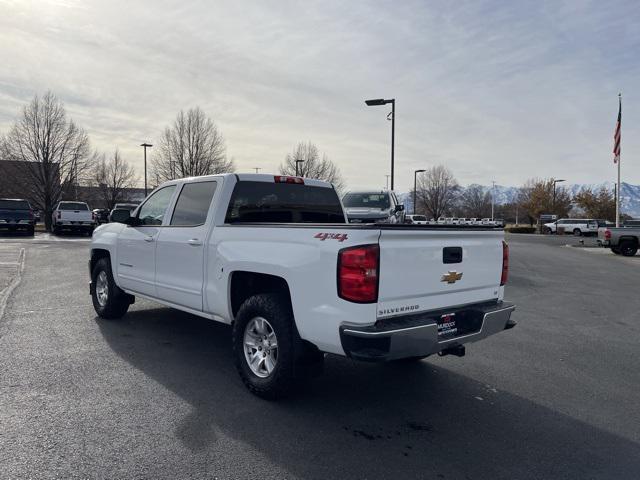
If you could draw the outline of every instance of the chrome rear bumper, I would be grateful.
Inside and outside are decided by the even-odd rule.
[[[514,326],[515,322],[509,319],[516,305],[503,302],[492,302],[391,318],[377,321],[375,325],[365,326],[342,325],[340,329],[341,343],[346,355],[351,358],[367,361],[384,361],[404,358],[425,356],[451,349],[455,347],[480,340]],[[452,336],[443,336],[438,333],[438,318],[454,313],[460,323],[459,330],[460,334]]]

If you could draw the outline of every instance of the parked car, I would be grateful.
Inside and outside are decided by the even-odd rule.
[[[352,191],[346,193],[342,200],[349,223],[404,223],[405,214],[404,205],[399,202],[394,192],[390,191]]]
[[[109,217],[110,213],[109,209],[93,209],[94,219],[95,217],[96,223],[97,224],[108,223],[109,221]]]
[[[561,228],[566,233],[571,233],[576,236],[587,235],[597,235],[598,231],[598,220],[594,219],[579,219],[571,218],[573,219],[563,218],[565,219],[560,219],[555,222],[545,223],[543,227],[546,233],[557,233]]]
[[[54,234],[59,234],[64,230],[90,234],[95,229],[95,220],[93,212],[91,212],[87,203],[74,201],[61,201],[56,206],[52,214],[52,226]]]
[[[482,225],[486,225],[488,226],[493,224],[493,222],[491,218],[483,218],[480,220],[480,224]]]
[[[414,215],[406,215],[405,218],[405,223],[412,224],[428,224],[429,222],[426,216],[422,215],[412,214]]]
[[[510,317],[515,307],[503,301],[508,272],[508,251],[502,230],[482,227],[456,229],[437,225],[420,227],[403,224],[347,224],[338,194],[330,183],[296,177],[244,174],[227,174],[168,181],[152,192],[131,217],[125,209],[114,212],[114,222],[96,227],[90,250],[90,291],[95,310],[101,318],[122,318],[137,295],[215,321],[231,324],[234,361],[242,380],[255,395],[273,398],[292,388],[294,378],[319,373],[326,352],[366,361],[417,359],[435,353],[463,356],[466,344],[515,326]]]
[[[33,236],[35,231],[35,217],[29,201],[24,199],[16,199],[2,198],[0,201],[0,229],[10,231],[8,232],[24,231],[29,235]]]
[[[634,256],[637,252],[640,245],[640,224],[639,226],[609,227],[598,228],[598,244],[606,248],[610,248],[613,253],[625,256]]]

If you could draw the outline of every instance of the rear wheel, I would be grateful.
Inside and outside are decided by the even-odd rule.
[[[244,383],[251,392],[263,398],[274,399],[282,396],[289,392],[293,384],[294,378],[294,334],[293,317],[290,307],[284,298],[275,294],[259,294],[251,297],[244,302],[238,311],[233,329],[233,347],[236,367]]]
[[[619,250],[620,248],[620,253],[624,256],[629,256],[627,257],[633,256],[637,253],[638,247],[638,246],[635,242],[627,240],[620,243]]]
[[[92,281],[93,285],[92,292],[92,299],[94,308],[96,312],[101,318],[110,319],[118,319],[125,315],[131,303],[132,297],[119,288],[115,283],[113,278],[110,260],[107,258],[101,258],[97,262],[93,269],[92,276]]]
[[[577,228],[573,230],[573,232],[574,236],[581,236],[582,234],[581,230]]]

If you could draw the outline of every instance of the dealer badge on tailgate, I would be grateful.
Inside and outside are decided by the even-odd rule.
[[[455,313],[450,313],[441,315],[437,322],[438,334],[438,338],[448,337],[452,337],[456,335],[457,331]]]

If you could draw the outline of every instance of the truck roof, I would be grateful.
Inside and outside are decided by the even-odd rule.
[[[305,185],[329,188],[333,188],[333,185],[329,182],[321,180],[302,177],[288,176],[290,175],[270,174],[242,173],[238,174],[234,173],[226,173],[224,174],[219,174],[194,177],[188,177],[165,182],[162,184],[171,184],[181,182],[188,182],[196,180],[200,180],[209,178],[234,177],[239,181],[269,182],[274,183],[277,178],[301,178]]]

